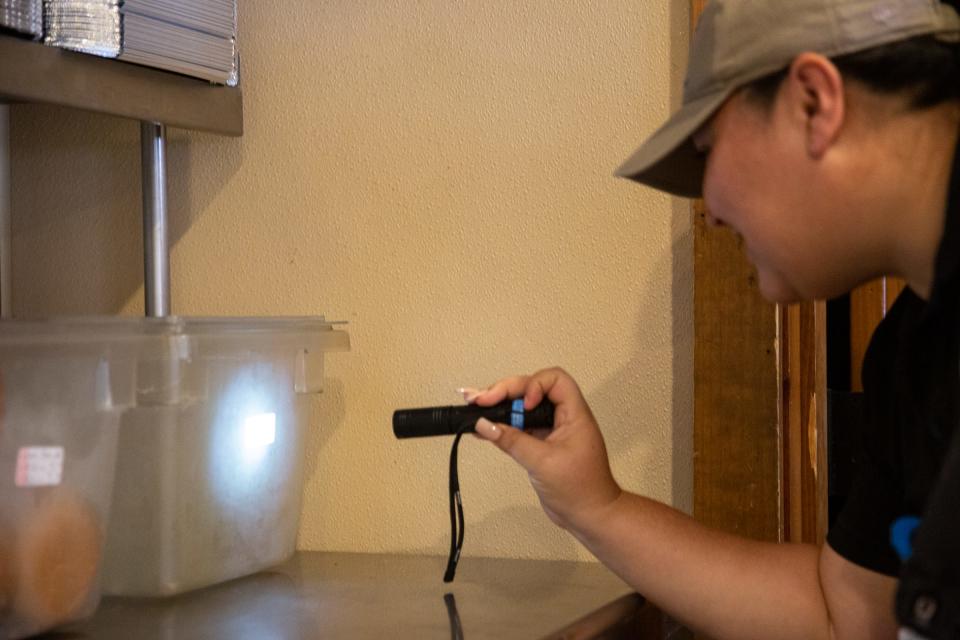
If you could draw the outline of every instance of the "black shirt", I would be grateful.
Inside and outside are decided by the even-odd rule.
[[[935,519],[928,514],[934,494],[943,483],[944,465],[954,443],[958,416],[958,393],[960,389],[960,166],[955,157],[942,239],[937,253],[934,282],[928,302],[906,288],[872,336],[863,365],[864,417],[855,462],[855,481],[843,510],[827,535],[829,545],[842,556],[863,567],[892,576],[901,576],[901,593],[916,572],[904,564],[891,543],[891,527],[902,518],[917,517],[921,523],[913,539],[919,543],[921,532],[952,529],[960,518],[960,495],[939,495],[940,505]],[[960,543],[959,539],[943,544],[918,545],[914,552],[941,573],[947,565],[957,565]],[[948,607],[940,606],[940,619],[950,607],[960,616],[960,600]],[[953,557],[929,558],[931,546]],[[938,581],[958,579],[955,571],[952,576],[939,576]],[[945,510],[943,500],[953,501]]]

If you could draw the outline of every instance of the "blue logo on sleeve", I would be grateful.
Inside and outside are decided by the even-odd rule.
[[[913,536],[921,521],[919,517],[908,515],[898,518],[892,525],[890,531],[890,542],[896,551],[902,562],[906,562],[912,555],[913,549],[912,550]]]

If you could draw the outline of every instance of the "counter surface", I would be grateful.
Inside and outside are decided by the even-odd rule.
[[[280,640],[334,638],[498,639],[565,638],[654,638],[679,637],[664,630],[660,614],[602,565],[582,562],[462,558],[455,582],[447,586],[441,581],[446,558],[418,556],[301,552],[284,564],[267,572],[161,601],[105,597],[94,619],[67,627],[47,639],[148,640],[202,639],[207,640]]]

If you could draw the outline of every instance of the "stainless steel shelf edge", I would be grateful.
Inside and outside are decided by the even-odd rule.
[[[242,92],[239,87],[227,87],[171,73],[109,59],[67,51],[10,36],[0,35],[0,102],[49,103],[139,120],[162,123],[170,127],[204,131],[231,136],[242,136],[243,130]]]

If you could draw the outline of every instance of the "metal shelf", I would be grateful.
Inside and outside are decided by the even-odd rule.
[[[0,102],[49,103],[144,121],[161,123],[170,127],[204,131],[231,136],[241,136],[243,131],[242,94],[241,89],[211,84],[205,81],[123,62],[67,51],[6,35],[0,35]]]

